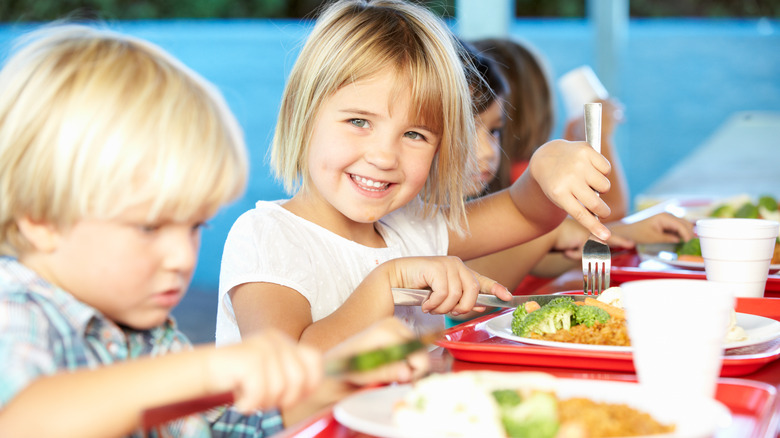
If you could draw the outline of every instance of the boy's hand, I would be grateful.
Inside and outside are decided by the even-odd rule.
[[[347,357],[358,353],[403,343],[414,339],[415,335],[411,329],[399,319],[392,317],[387,317],[379,321],[368,328],[349,338],[330,350],[325,355],[326,359]],[[423,349],[409,355],[405,360],[385,365],[373,370],[345,375],[345,379],[349,382],[356,385],[380,384],[394,382],[408,382],[427,374],[430,367],[429,359],[427,350]]]
[[[255,410],[290,406],[312,392],[322,382],[323,372],[322,355],[318,350],[295,342],[286,335],[274,329],[269,329],[238,344],[215,349],[207,364],[207,381],[212,383],[207,391],[214,393],[233,391],[236,410],[243,413],[249,413]]]
[[[605,241],[610,237],[610,232],[595,216],[608,217],[611,210],[598,194],[609,190],[610,182],[606,176],[610,170],[610,164],[603,156],[594,150],[586,142],[570,142],[563,140],[555,140],[545,144],[536,151],[532,157],[529,166],[531,174],[547,197],[593,234]]]
[[[491,294],[505,300],[511,299],[512,295],[506,288],[490,278],[485,277],[468,268],[458,257],[450,256],[432,256],[430,257],[411,257],[395,259],[390,262],[394,264],[391,274],[391,287],[420,288],[429,288],[433,291],[421,307],[425,313],[459,315],[473,310],[484,311],[485,306],[475,306],[477,295],[481,293]]]

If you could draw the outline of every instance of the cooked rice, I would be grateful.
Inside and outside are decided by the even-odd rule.
[[[559,416],[562,426],[567,428],[580,426],[580,428],[585,430],[585,436],[592,438],[625,437],[669,433],[675,430],[675,425],[664,425],[658,422],[650,415],[624,404],[602,403],[583,398],[573,398],[559,401]]]
[[[531,334],[531,338],[550,341],[585,344],[600,345],[625,346],[630,346],[630,340],[628,335],[626,321],[622,319],[611,318],[606,324],[596,323],[591,327],[583,325],[577,325],[573,326],[568,330],[558,330],[556,333],[540,335],[535,333]]]

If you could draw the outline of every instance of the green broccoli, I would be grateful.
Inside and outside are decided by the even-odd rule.
[[[493,397],[501,408],[508,407],[514,407],[522,402],[522,398],[520,394],[517,390],[509,389],[500,389],[492,392]]]
[[[596,306],[582,305],[576,307],[574,318],[575,324],[583,324],[588,327],[592,327],[594,323],[605,323],[610,319],[610,315],[604,310]]]
[[[768,211],[772,212],[778,210],[778,202],[772,196],[764,195],[759,198],[758,203],[758,207],[762,207]]]
[[[502,423],[508,437],[539,438],[554,438],[559,428],[558,409],[557,399],[550,393],[538,391],[519,401],[515,398],[509,397],[502,400],[497,398],[500,409]]]
[[[696,255],[701,256],[701,250],[700,241],[698,237],[692,239],[682,243],[678,244],[676,251],[677,255]]]
[[[573,302],[572,297],[561,297],[553,300],[539,309],[528,314],[521,318],[514,318],[512,324],[512,330],[515,335],[523,337],[527,337],[532,333],[542,334],[555,332],[562,329],[569,329],[572,324],[572,320],[577,306]]]
[[[714,209],[709,215],[710,217],[725,218],[731,218],[735,217],[736,209],[734,206],[727,204],[721,204]]]
[[[753,219],[758,218],[759,215],[757,206],[749,202],[747,202],[737,209],[734,217],[739,218],[751,218]]]

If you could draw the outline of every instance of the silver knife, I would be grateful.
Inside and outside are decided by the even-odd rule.
[[[547,295],[526,295],[514,296],[510,301],[505,301],[493,295],[487,294],[479,294],[476,301],[476,305],[492,307],[516,307],[530,301],[536,301],[541,307],[556,298],[565,297],[570,297],[575,301],[584,301],[587,297],[583,295],[549,294]],[[391,288],[395,305],[400,306],[413,306],[420,305],[427,300],[431,290],[426,289]]]

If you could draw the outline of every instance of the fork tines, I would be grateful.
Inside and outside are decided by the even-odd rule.
[[[584,294],[597,296],[606,289],[609,288],[610,278],[611,256],[609,248],[606,244],[599,241],[592,237],[586,241],[583,248],[582,257]]]

